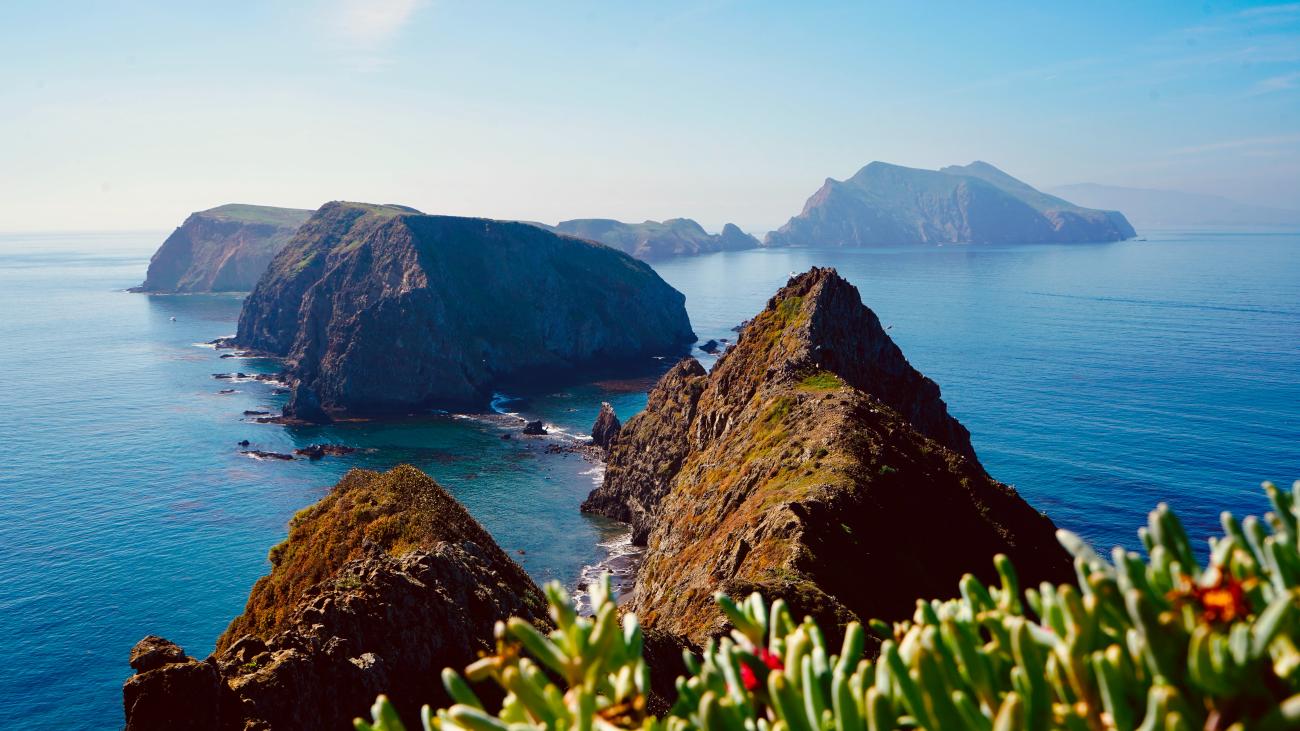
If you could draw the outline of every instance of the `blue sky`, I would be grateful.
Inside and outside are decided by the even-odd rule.
[[[602,216],[632,220],[689,215],[713,229],[730,220],[760,232],[784,222],[827,177],[845,178],[873,159],[927,168],[984,159],[1037,186],[1090,182],[1188,190],[1300,209],[1300,4],[1152,2],[1024,3],[805,2],[460,2],[453,0],[344,0],[199,3],[8,1],[0,10],[0,230],[168,229],[191,211],[233,201],[311,207],[333,198],[406,203],[430,212],[541,220]]]

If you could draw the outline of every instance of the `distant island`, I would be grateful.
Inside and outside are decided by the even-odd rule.
[[[1216,196],[1168,190],[1134,188],[1090,183],[1082,183],[1052,188],[1052,192],[1089,206],[1121,209],[1134,224],[1143,227],[1176,226],[1300,226],[1300,211],[1251,204]]]
[[[936,171],[904,167],[881,162],[872,162],[845,181],[829,179],[806,203],[802,212],[776,231],[767,235],[765,246],[876,246],[955,243],[994,244],[1033,243],[1072,243],[1114,241],[1135,237],[1135,231],[1121,212],[1085,208],[1040,191],[983,161],[963,166],[949,166]]]
[[[610,219],[570,219],[554,226],[535,224],[554,232],[599,242],[618,249],[638,258],[649,261],[677,256],[759,248],[760,241],[729,222],[719,234],[710,234],[697,222],[688,218],[675,218],[660,222],[647,220],[641,223],[626,223]]]
[[[644,263],[604,245],[559,235],[525,223],[429,215],[404,206],[333,202],[322,206],[281,250],[242,307],[235,343],[242,347],[283,358],[294,385],[285,416],[320,422],[338,415],[401,414],[428,408],[482,409],[501,384],[570,376],[578,370],[654,364],[650,357],[682,355],[694,340],[683,297]]]
[[[191,214],[164,242],[151,259],[144,282],[131,291],[157,293],[245,292],[252,289],[275,255],[289,240],[301,224],[313,213],[309,210],[240,204],[229,204]]]

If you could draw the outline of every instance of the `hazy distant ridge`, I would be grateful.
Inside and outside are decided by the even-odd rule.
[[[554,226],[535,224],[551,231],[602,243],[644,260],[654,260],[677,256],[757,248],[761,242],[732,223],[726,224],[720,234],[710,234],[695,220],[687,218],[673,218],[661,222],[650,220],[639,223],[626,223],[615,220],[594,218],[563,221]]]
[[[1121,209],[1138,226],[1203,226],[1223,225],[1300,226],[1300,211],[1276,208],[1235,201],[1224,197],[1167,190],[1133,188],[1089,183],[1082,183],[1055,187],[1051,191],[1089,206]]]
[[[764,240],[767,246],[876,246],[951,243],[1072,243],[1123,240],[1136,234],[1122,212],[1086,208],[1040,191],[989,164],[978,161],[965,166],[949,166],[937,171],[904,167],[881,162],[870,163],[844,182],[830,179],[807,201],[802,212]]]

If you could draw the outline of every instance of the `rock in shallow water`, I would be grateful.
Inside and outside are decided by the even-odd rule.
[[[592,428],[593,443],[603,449],[608,449],[621,430],[621,424],[611,404],[607,402],[602,402],[598,416]]]

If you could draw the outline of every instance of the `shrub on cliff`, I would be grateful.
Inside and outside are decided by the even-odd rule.
[[[649,675],[636,616],[619,617],[606,584],[593,591],[594,617],[582,619],[557,583],[546,588],[556,629],[548,637],[519,619],[497,624],[497,654],[478,660],[465,670],[470,681],[493,680],[507,692],[501,709],[488,711],[461,675],[447,669],[442,679],[456,704],[435,714],[423,708],[424,728],[481,731],[615,728],[728,731],[876,731],[896,728],[1002,730],[1027,729],[1174,731],[1202,729],[1263,730],[1300,728],[1300,513],[1293,494],[1264,484],[1275,509],[1262,520],[1222,514],[1223,535],[1210,540],[1209,566],[1202,567],[1178,519],[1162,504],[1139,533],[1148,556],[1116,549],[1108,563],[1075,535],[1061,530],[1059,540],[1074,556],[1078,584],[1044,585],[1021,592],[1013,567],[1004,556],[995,558],[1001,586],[987,587],[968,574],[960,583],[960,599],[918,602],[913,619],[891,625],[872,621],[870,630],[881,640],[878,656],[866,658],[867,631],[855,623],[847,627],[842,648],[828,647],[819,628],[809,620],[796,624],[781,600],[768,607],[757,593],[738,604],[721,594],[717,599],[733,626],[730,636],[710,642],[702,658],[686,657],[690,675],[677,681],[678,701],[663,719],[648,714]],[[383,696],[374,705],[372,722],[356,721],[357,728],[393,731],[402,725]]]

